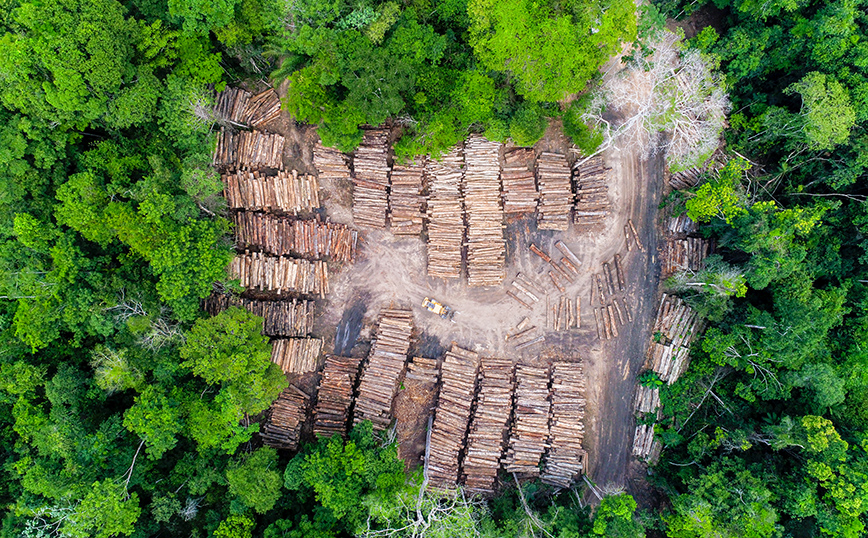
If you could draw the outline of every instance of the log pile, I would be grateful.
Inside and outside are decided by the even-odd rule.
[[[662,267],[661,271],[663,279],[683,270],[698,271],[703,268],[705,259],[711,251],[711,240],[697,237],[688,237],[684,239],[667,238],[662,247],[663,251],[661,263]]]
[[[393,404],[393,412],[398,418],[395,429],[395,440],[398,445],[398,455],[405,463],[407,469],[412,470],[424,463],[425,447],[437,395],[440,371],[439,360],[415,356],[407,365],[407,371],[402,384],[402,389],[396,394]]]
[[[541,477],[542,482],[567,489],[585,468],[587,454],[582,445],[584,434],[584,421],[586,402],[584,395],[586,380],[581,362],[556,362],[552,368],[550,446]]]
[[[262,334],[269,336],[296,337],[306,336],[312,332],[315,312],[313,301],[286,300],[282,301],[262,301],[236,297],[232,295],[214,293],[203,301],[203,308],[209,315],[214,316],[232,306],[242,307],[254,314],[263,317],[263,329]]]
[[[391,172],[391,189],[389,198],[390,226],[391,232],[396,235],[420,235],[423,227],[423,215],[422,207],[424,198],[422,197],[424,168],[424,164],[413,164],[406,166],[394,165]]]
[[[277,93],[271,88],[253,96],[244,89],[228,87],[224,91],[217,93],[214,111],[216,116],[236,125],[247,125],[258,128],[279,116],[280,110],[280,102]]]
[[[391,421],[391,405],[406,363],[413,326],[412,312],[407,310],[385,309],[380,314],[376,336],[367,360],[362,372],[354,410],[354,424],[370,419],[375,430],[387,429]]]
[[[317,219],[301,220],[253,212],[237,212],[234,217],[237,245],[242,248],[258,247],[266,253],[278,256],[291,255],[314,259],[321,259],[325,258],[337,263],[349,263],[354,259],[358,241],[358,232],[344,225],[328,222],[323,222]]]
[[[681,171],[671,174],[669,180],[669,184],[672,188],[677,190],[688,189],[696,186],[700,182],[703,170],[698,168],[692,168],[687,170]]]
[[[642,385],[638,385],[635,401],[636,411],[642,414],[651,413],[657,413],[661,405],[659,395],[659,389],[655,387],[653,388]]]
[[[654,438],[654,425],[639,424],[636,428],[634,436],[633,449],[633,455],[646,460],[650,463],[654,462],[659,454],[662,447],[659,441]]]
[[[422,357],[414,357],[408,365],[407,372],[404,379],[414,381],[419,384],[427,384],[434,385],[438,383],[440,375],[440,367],[437,359],[426,358]]]
[[[263,426],[260,434],[264,444],[276,448],[294,451],[298,448],[300,433],[306,418],[310,397],[294,385],[287,387],[273,404],[268,414],[268,418]]]
[[[389,168],[387,163],[388,151],[388,131],[380,129],[365,130],[360,147],[356,150],[353,162],[353,216],[355,225],[381,229],[386,229],[388,204]]]
[[[296,171],[280,171],[274,176],[265,176],[256,171],[241,171],[223,175],[224,193],[229,208],[253,211],[279,211],[296,214],[301,211],[308,211],[320,207],[319,188],[316,176],[300,174]]]
[[[318,388],[316,405],[314,411],[314,422],[313,431],[315,435],[328,437],[335,434],[346,435],[349,409],[352,402],[353,392],[356,380],[358,376],[361,358],[352,358],[327,355]]]
[[[233,131],[222,127],[213,158],[213,164],[218,167],[242,169],[282,168],[282,155],[285,141],[284,137],[278,134],[271,134],[260,131]]]
[[[479,379],[479,393],[469,430],[466,451],[462,466],[463,483],[470,493],[492,494],[504,449],[504,435],[506,431],[512,407],[512,394],[514,386],[512,361],[493,358],[482,358]]]
[[[494,286],[502,284],[505,274],[505,242],[503,230],[503,211],[501,207],[499,176],[500,176],[499,152],[502,144],[489,141],[480,136],[471,136],[466,143],[465,152],[465,160],[466,164],[463,181],[464,207],[467,224],[467,262],[468,286]]]
[[[507,451],[502,461],[506,471],[527,477],[536,477],[540,474],[539,463],[548,443],[550,410],[548,369],[519,365],[516,368],[516,386],[514,394],[514,418]]]
[[[504,212],[508,214],[520,214],[533,213],[537,206],[538,195],[534,175],[531,169],[534,159],[534,152],[532,148],[517,148],[504,154],[504,164],[501,176],[503,192],[503,202]]]
[[[302,374],[315,371],[318,365],[318,361],[322,347],[322,340],[318,338],[281,338],[272,340],[272,349],[271,358],[274,363],[281,367],[284,373]]]
[[[463,349],[453,344],[452,349],[444,355],[441,371],[441,388],[432,426],[428,451],[429,460],[425,462],[430,483],[436,487],[450,487],[457,483],[459,476],[459,455],[466,447],[465,443],[470,415],[475,392],[477,374],[479,367],[479,359],[476,353]]]
[[[664,294],[658,312],[652,334],[653,335],[650,349],[652,368],[659,375],[660,379],[669,384],[674,383],[687,368],[689,355],[689,346],[692,340],[702,329],[703,324],[695,312],[684,303],[680,298]]]
[[[351,174],[344,154],[335,149],[323,146],[319,140],[315,145],[313,151],[313,158],[314,166],[320,179],[346,180],[350,179]]]
[[[319,295],[322,299],[329,291],[328,269],[325,262],[320,260],[311,262],[303,259],[271,256],[259,253],[245,253],[234,258],[229,267],[229,272],[232,277],[239,279],[241,287],[263,291],[272,291],[278,294],[289,292],[307,295]]]
[[[537,180],[539,195],[539,210],[537,215],[538,229],[566,231],[568,227],[570,212],[573,201],[570,170],[565,155],[543,151],[536,162]]]
[[[685,213],[676,217],[672,217],[668,219],[667,230],[671,235],[691,234],[697,232],[697,224],[689,218]]]
[[[464,239],[464,225],[460,186],[463,173],[462,169],[464,161],[461,146],[456,146],[440,161],[429,161],[426,172],[431,182],[427,201],[428,225],[427,261],[428,276],[447,279],[461,278],[462,246]]]
[[[608,194],[608,170],[601,156],[596,156],[580,164],[578,160],[573,167],[573,176],[576,186],[576,199],[574,221],[577,225],[591,226],[601,223],[610,212],[610,202]]]

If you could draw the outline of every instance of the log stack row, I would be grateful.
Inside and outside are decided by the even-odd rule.
[[[648,387],[640,384],[638,385],[635,402],[636,411],[641,414],[652,413],[658,413],[661,404],[660,402],[659,389],[656,387]]]
[[[535,212],[537,205],[538,195],[535,178],[532,169],[534,158],[534,152],[532,148],[517,148],[504,154],[504,163],[501,175],[504,212],[508,214],[527,214]]]
[[[328,269],[325,262],[320,260],[312,262],[304,259],[271,256],[260,253],[245,253],[234,258],[230,264],[229,272],[232,277],[240,280],[240,284],[243,288],[274,292],[278,294],[288,292],[306,295],[319,295],[322,299],[329,291]]]
[[[583,449],[584,421],[586,402],[584,395],[586,380],[581,362],[557,362],[552,366],[550,444],[541,478],[542,482],[567,489],[586,467],[587,452]]]
[[[516,368],[516,386],[514,394],[514,418],[507,451],[502,461],[507,472],[530,478],[540,476],[539,464],[548,444],[551,402],[549,398],[549,374],[548,369],[519,365]]]
[[[493,494],[501,459],[505,446],[504,434],[509,422],[514,387],[513,366],[511,361],[497,358],[482,358],[479,379],[479,391],[476,405],[470,425],[465,456],[462,465],[463,484],[470,493]]]
[[[271,87],[255,95],[239,88],[227,87],[224,91],[217,93],[214,111],[216,116],[237,125],[247,125],[258,128],[279,116],[280,110],[280,101],[276,92]]]
[[[634,456],[645,460],[652,464],[655,461],[661,450],[662,446],[660,442],[654,438],[654,425],[639,424],[636,428],[634,435],[633,447],[632,452]]]
[[[259,131],[232,131],[231,129],[221,128],[213,159],[213,164],[218,167],[224,167],[238,169],[256,169],[269,168],[276,169],[282,167],[282,156],[285,140],[283,136]]]
[[[664,278],[683,270],[698,271],[703,268],[705,259],[710,253],[712,244],[710,240],[697,237],[688,237],[684,239],[667,238],[663,245],[663,253],[661,263],[662,267],[661,271]]]
[[[381,229],[386,228],[388,206],[389,168],[387,163],[388,153],[388,131],[380,129],[365,130],[360,147],[356,150],[353,162],[353,214],[355,225]]]
[[[462,249],[465,228],[460,188],[463,173],[462,169],[464,164],[463,152],[461,146],[456,146],[440,161],[429,161],[426,172],[430,182],[429,194],[427,202],[428,223],[427,268],[429,276],[447,279],[455,279],[461,277]]]
[[[280,256],[291,255],[314,259],[328,259],[337,263],[349,263],[354,259],[358,241],[358,232],[345,225],[321,221],[317,219],[302,220],[252,212],[239,212],[234,215],[236,238],[236,242],[241,248],[256,247],[269,254]]]
[[[466,447],[465,443],[475,391],[477,373],[479,368],[479,358],[477,354],[453,345],[451,350],[447,352],[442,363],[440,392],[432,426],[428,451],[429,459],[425,462],[430,483],[436,487],[448,487],[454,485],[459,477],[459,456]]]
[[[393,309],[387,309],[380,313],[379,322],[375,339],[361,376],[354,412],[354,425],[365,420],[371,420],[375,430],[387,429],[391,421],[391,405],[406,363],[413,326],[412,311]]]
[[[465,149],[465,169],[463,180],[464,207],[467,225],[467,262],[468,284],[472,286],[494,286],[502,284],[505,274],[505,242],[503,230],[503,212],[501,204],[499,177],[500,173],[499,154],[502,144],[489,141],[480,136],[471,136],[467,141]]]
[[[578,161],[573,165],[573,178],[576,185],[576,201],[574,217],[574,221],[577,225],[586,226],[591,226],[601,223],[610,212],[610,202],[608,194],[608,170],[601,156],[596,156],[584,162]]]
[[[313,433],[318,436],[346,435],[350,406],[352,402],[353,390],[358,377],[361,358],[352,358],[327,355],[318,388],[316,405],[314,411],[314,420]]]
[[[406,166],[393,165],[391,172],[391,189],[389,198],[390,224],[390,231],[396,235],[420,235],[423,228],[423,178],[425,169],[424,164],[411,164]]]
[[[224,193],[229,208],[253,211],[278,211],[296,214],[301,211],[309,211],[320,207],[319,188],[316,176],[298,173],[295,169],[289,172],[280,170],[275,176],[266,176],[254,171],[241,171],[223,175]]]
[[[692,168],[687,170],[681,171],[671,174],[669,180],[669,184],[672,188],[677,190],[688,189],[696,186],[700,182],[703,170],[699,168]]]
[[[692,234],[697,231],[697,224],[693,221],[685,214],[682,214],[676,217],[669,217],[667,224],[667,229],[668,233],[673,235]]]
[[[217,118],[239,125],[243,124],[242,118],[251,95],[249,92],[240,88],[227,87],[221,92],[217,93],[215,100],[214,113]]]
[[[573,202],[573,195],[571,187],[571,174],[565,155],[551,152],[542,152],[536,162],[537,181],[539,192],[539,206],[537,216],[538,225],[539,229],[567,231],[571,209]]]
[[[313,301],[294,300],[274,301],[263,301],[237,297],[230,294],[216,293],[203,300],[203,308],[209,315],[214,316],[232,306],[242,307],[254,314],[263,318],[263,329],[262,334],[269,336],[296,337],[306,336],[312,332],[315,312]]]
[[[284,373],[302,374],[317,370],[319,356],[322,349],[322,340],[317,338],[281,338],[272,340],[272,349],[271,358],[274,363],[281,367]]]
[[[315,145],[313,151],[313,160],[314,166],[320,179],[341,180],[349,180],[351,176],[347,160],[343,153],[335,149],[323,146],[319,141]]]
[[[703,325],[698,315],[679,298],[674,296],[664,294],[658,312],[652,334],[658,335],[652,339],[650,350],[652,369],[659,375],[660,379],[669,384],[673,384],[688,367],[689,346],[694,337],[701,332]]]
[[[268,417],[263,426],[260,434],[263,441],[266,445],[276,448],[294,450],[298,448],[300,433],[305,420],[311,397],[293,385],[286,388],[271,406]]]
[[[435,359],[420,357],[414,357],[408,365],[407,372],[405,376],[405,380],[411,380],[419,384],[426,385],[435,385],[439,382],[440,374],[439,360]]]

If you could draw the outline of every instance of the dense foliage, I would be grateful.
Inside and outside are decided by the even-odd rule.
[[[865,127],[868,116],[868,65],[865,61],[868,26],[862,1],[764,2],[715,0],[716,26],[704,28],[690,44],[719,61],[734,106],[726,141],[735,153],[726,168],[681,200],[688,215],[705,224],[703,231],[718,240],[718,254],[702,275],[680,275],[670,283],[715,322],[695,349],[688,374],[661,394],[666,418],[658,428],[667,445],[657,469],[657,482],[672,498],[672,511],[665,518],[668,536],[832,536],[864,536],[868,498],[868,415],[864,412],[868,386],[868,373],[864,343],[868,321],[866,306],[866,245]],[[703,3],[660,3],[674,14],[701,7]]]

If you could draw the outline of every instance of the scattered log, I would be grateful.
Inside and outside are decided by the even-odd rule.
[[[620,254],[615,254],[614,258],[614,262],[616,270],[618,285],[618,289],[621,291],[625,291],[626,288],[625,283],[625,274],[622,267]]]
[[[633,223],[632,219],[628,219],[628,225],[635,241],[637,247],[639,251],[644,252],[644,247],[639,237],[639,235]]]

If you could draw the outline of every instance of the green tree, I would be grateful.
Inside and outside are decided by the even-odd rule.
[[[243,505],[261,514],[265,514],[272,509],[280,497],[280,490],[282,485],[281,474],[277,469],[277,453],[275,449],[268,447],[258,449],[240,461],[232,461],[226,471],[226,477],[230,493],[238,499]]]
[[[804,119],[803,133],[811,149],[828,150],[839,144],[846,142],[856,122],[856,112],[851,104],[847,89],[833,77],[817,72],[809,72],[798,82],[786,88],[785,93],[798,93],[802,98],[802,115]]]
[[[634,537],[645,537],[645,532],[641,524],[636,520],[634,515],[638,505],[631,496],[625,493],[614,495],[608,495],[602,499],[600,504],[595,513],[592,532],[596,535],[603,536],[618,536],[627,538]]]
[[[62,529],[64,534],[76,538],[82,537],[109,538],[113,536],[123,535],[127,536],[133,533],[135,524],[141,513],[136,493],[128,494],[123,484],[110,480],[94,483],[92,489],[85,495],[76,509],[63,524]]]

